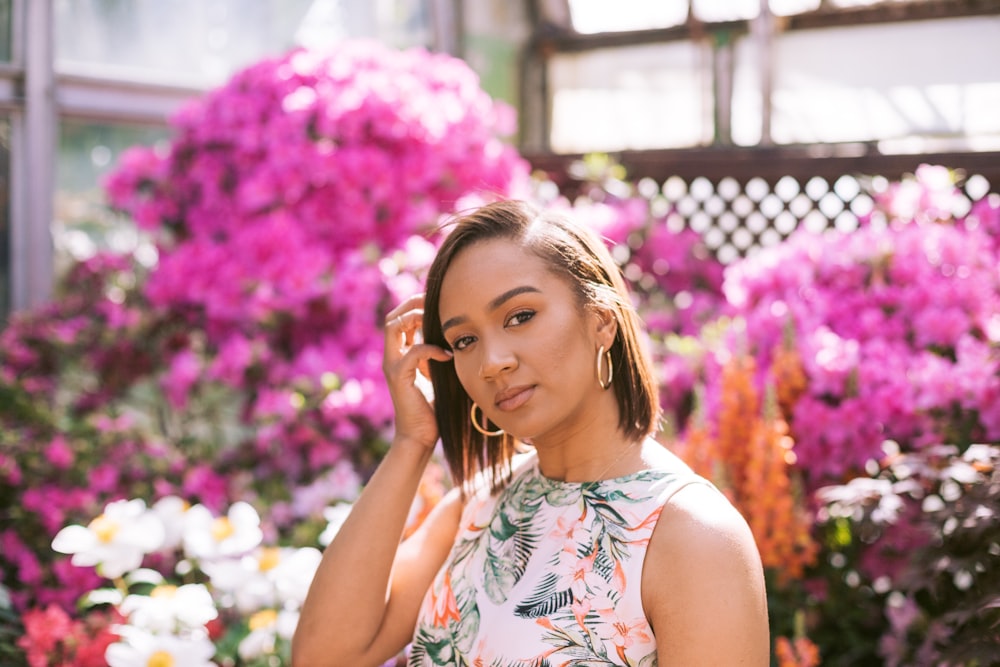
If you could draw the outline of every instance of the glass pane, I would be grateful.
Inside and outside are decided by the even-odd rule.
[[[664,0],[568,0],[573,28],[580,33],[589,34],[603,32],[627,31],[670,27],[686,24],[689,1],[695,18],[702,22],[723,22],[755,19],[760,14],[761,0]],[[788,16],[818,10],[824,1],[830,10],[881,4],[919,3],[928,0],[768,0],[770,12],[778,16]]]
[[[711,68],[711,54],[706,45],[692,42],[672,43],[598,50],[579,54],[564,54],[551,58],[549,73],[553,92],[551,146],[557,152],[574,153],[594,151],[688,147],[710,143],[714,133]]]
[[[932,152],[938,150],[996,150],[1000,145],[1000,73],[995,64],[1000,61],[1000,17],[976,17],[791,32],[777,36],[773,53],[772,138],[779,144],[836,142],[881,141],[886,152]],[[738,44],[733,106],[733,137],[738,144],[751,145],[760,140],[761,99],[759,55],[754,43],[748,38]]]
[[[730,0],[726,2],[719,2],[715,0],[692,0],[692,5],[695,16],[701,21],[708,22],[732,21],[755,18],[759,14],[760,6],[760,0]]]
[[[516,107],[518,99],[518,70],[523,46],[530,34],[531,26],[527,11],[526,3],[468,3],[463,9],[462,24],[464,44],[463,58],[479,74],[481,87],[494,98],[502,99]]]
[[[169,136],[168,128],[127,125],[97,124],[64,120],[60,127],[53,233],[56,253],[56,271],[61,272],[72,259],[85,259],[100,250],[133,251],[140,242],[136,227],[126,218],[107,209],[100,185],[102,177],[114,167],[121,153],[132,145],[153,145]]]
[[[569,0],[570,13],[574,30],[580,33],[592,33],[637,30],[669,27],[682,24],[686,21],[688,0],[660,0],[653,2],[646,0],[617,0],[613,3],[606,0]]]
[[[813,11],[819,8],[821,4],[821,0],[769,0],[769,8],[772,13],[779,16],[786,16]]]
[[[0,115],[0,325],[5,320],[10,311],[11,297],[10,214],[10,125],[9,118],[5,115]]]
[[[11,6],[13,0],[0,0],[0,61],[5,62],[10,62],[12,57],[12,47],[11,49],[12,33],[11,19],[12,11]]]
[[[135,0],[54,0],[57,67],[96,66],[124,77],[142,79],[156,77],[191,85],[211,85],[220,82],[235,70],[267,56],[280,54],[298,43],[317,47],[350,37],[374,37],[397,46],[428,45],[432,34],[425,0],[213,0],[159,0],[142,2]]]

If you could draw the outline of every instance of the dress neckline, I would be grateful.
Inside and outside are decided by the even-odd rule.
[[[676,474],[676,471],[672,471],[665,468],[648,468],[605,479],[584,481],[566,481],[548,477],[540,469],[539,460],[536,452],[532,452],[533,460],[528,467],[528,473],[549,488],[570,490],[579,489],[594,489],[606,485],[618,485],[635,481],[647,475],[653,475],[659,477]]]

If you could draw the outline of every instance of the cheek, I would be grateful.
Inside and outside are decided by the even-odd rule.
[[[475,382],[478,378],[477,365],[479,363],[473,360],[473,355],[469,354],[460,355],[456,354],[454,361],[454,366],[456,375],[460,383],[467,393],[476,401],[476,391]]]
[[[581,379],[583,371],[589,367],[587,344],[582,338],[578,339],[576,333],[569,328],[554,329],[552,333],[537,341],[537,347],[532,356],[532,362],[538,371],[548,378],[556,378],[561,382],[575,385]]]

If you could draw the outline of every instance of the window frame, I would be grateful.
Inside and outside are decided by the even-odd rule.
[[[708,40],[713,51],[712,83],[715,126],[714,139],[711,144],[696,148],[668,150],[695,152],[733,147],[729,120],[732,107],[732,45],[736,39],[749,35],[760,40],[765,55],[761,75],[762,122],[760,143],[754,148],[772,148],[771,112],[772,81],[770,59],[774,37],[779,28],[782,32],[967,17],[1000,15],[1000,0],[915,0],[903,3],[887,0],[875,4],[843,8],[829,7],[823,2],[818,9],[794,15],[777,17],[769,13],[767,0],[761,0],[762,13],[754,19],[713,22],[703,22],[694,17],[691,0],[688,0],[688,21],[682,25],[653,29],[580,34],[571,27],[569,0],[531,0],[532,14],[535,18],[533,32],[525,45],[522,67],[521,109],[521,149],[526,155],[555,156],[550,143],[552,116],[552,91],[547,73],[549,59],[558,55],[666,42]],[[788,146],[794,152],[800,147]]]
[[[134,80],[115,75],[96,65],[55,62],[55,0],[11,0],[11,62],[0,62],[0,112],[8,116],[10,125],[8,230],[0,229],[0,254],[5,252],[7,277],[7,294],[0,301],[0,327],[11,312],[36,307],[51,298],[55,285],[55,245],[52,233],[55,211],[58,149],[61,121],[134,124],[168,128],[168,117],[187,101],[212,89],[210,85],[185,86],[169,80]],[[461,0],[427,0],[433,49],[456,54],[462,49]]]

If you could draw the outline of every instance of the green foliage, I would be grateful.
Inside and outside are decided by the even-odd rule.
[[[857,478],[844,485],[822,489],[817,495],[824,502],[820,514],[828,556],[819,573],[828,585],[823,595],[812,598],[810,609],[822,618],[810,636],[820,645],[839,649],[824,665],[996,665],[1000,659],[1000,455],[1000,447],[976,443],[963,449],[955,446],[938,446],[902,455],[890,447],[887,461],[868,477]]]

